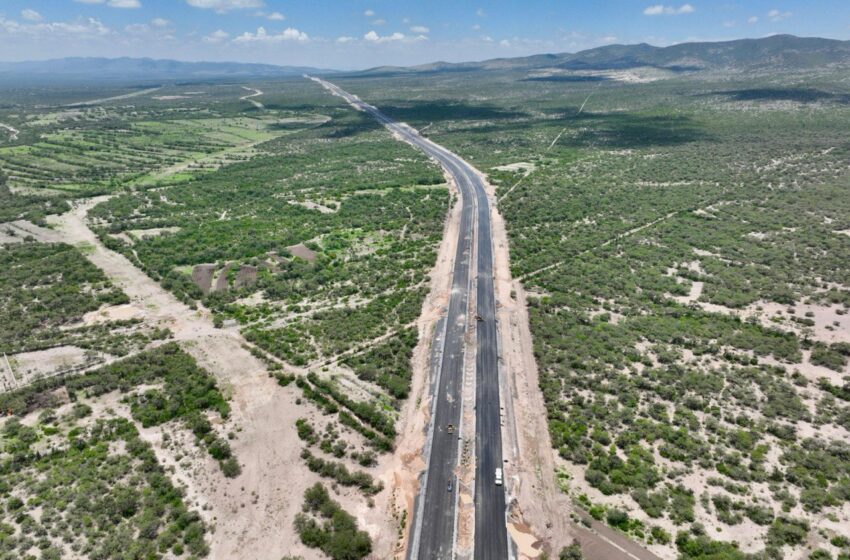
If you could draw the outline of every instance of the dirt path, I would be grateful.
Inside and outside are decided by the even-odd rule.
[[[240,100],[249,102],[259,109],[263,109],[264,105],[258,101],[251,98],[256,97],[263,95],[264,92],[258,89],[242,86],[242,89],[254,93],[240,97]]]
[[[110,101],[114,101],[132,98],[155,92],[162,89],[162,85],[157,87],[151,88],[111,97],[78,102],[62,105],[62,107],[81,107],[102,104]]]
[[[149,324],[169,328],[181,345],[203,367],[216,376],[223,389],[232,399],[232,416],[221,429],[235,434],[231,444],[242,467],[242,475],[233,479],[225,478],[215,462],[203,452],[178,460],[177,454],[192,446],[191,436],[170,430],[172,438],[188,438],[183,446],[165,450],[162,445],[162,431],[146,430],[142,433],[155,447],[160,460],[175,468],[174,477],[186,486],[188,499],[214,528],[210,535],[211,559],[250,558],[260,560],[279,560],[284,554],[294,554],[309,560],[321,558],[319,553],[302,545],[292,526],[293,519],[300,510],[304,490],[320,479],[307,470],[300,456],[301,445],[294,424],[296,419],[318,414],[311,406],[297,403],[300,395],[294,384],[283,389],[270,377],[264,365],[246,350],[244,340],[237,330],[214,329],[209,312],[202,310],[192,310],[135,267],[124,256],[106,249],[85,222],[89,208],[109,197],[100,197],[77,205],[67,214],[48,218],[63,241],[80,246],[88,259],[99,268],[130,297],[132,304]],[[394,545],[393,528],[385,509],[379,505],[387,499],[376,496],[377,507],[368,509],[359,493],[347,490],[334,497],[349,511],[356,515],[375,540],[376,549],[388,550]]]
[[[653,226],[672,218],[685,211],[680,210],[671,212],[654,220],[621,233],[599,244],[584,250],[575,255],[573,258],[587,254],[597,249],[606,247],[612,243],[631,236]],[[568,258],[525,274],[517,280],[524,281],[549,270],[562,266],[570,260]]]

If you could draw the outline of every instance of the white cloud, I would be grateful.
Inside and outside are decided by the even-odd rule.
[[[481,8],[480,8],[476,10],[476,15],[479,17],[484,17],[486,16],[486,12]]]
[[[285,16],[279,12],[273,12],[267,16],[267,19],[273,21],[281,21],[285,20]]]
[[[752,24],[754,24],[758,22],[759,21],[759,17],[757,16],[752,16],[748,18],[747,23]]]
[[[729,20],[731,21],[724,21],[723,23],[723,27],[728,28],[734,28],[737,24],[737,22],[733,20]]]
[[[381,26],[386,24],[387,23],[385,19],[377,19],[372,22],[375,25]]]
[[[402,23],[407,24],[409,24],[411,21],[412,20],[408,17],[404,17],[402,20]]]
[[[773,9],[768,12],[767,16],[769,20],[773,22],[777,22],[788,18],[793,14],[787,11],[785,12],[781,12],[777,9]]]
[[[114,34],[114,31],[95,18],[82,18],[72,22],[43,22],[23,24],[0,16],[0,32],[11,34],[36,36],[40,37],[51,35],[98,37]]]
[[[375,13],[372,9],[368,9],[364,11],[364,16],[367,17],[372,17],[376,14]]]
[[[347,43],[357,40],[353,37],[347,36],[341,36],[336,39],[337,44],[338,43]]]
[[[40,13],[34,10],[30,9],[25,9],[21,11],[21,16],[24,20],[37,22],[43,19]]]
[[[481,25],[477,24],[475,24],[470,28],[473,30],[477,31],[481,29]]]
[[[405,35],[399,32],[395,32],[390,35],[384,36],[380,36],[374,31],[370,31],[362,37],[367,41],[373,43],[383,43],[397,41],[403,41],[406,37]]]
[[[149,25],[145,24],[131,24],[127,25],[124,29],[128,34],[135,35],[142,35],[146,34],[151,30]]]
[[[419,34],[426,34],[430,32],[429,28],[425,26],[418,25],[416,26],[412,26],[410,29],[411,32]]]
[[[198,8],[215,10],[216,12],[223,13],[231,10],[238,9],[259,8],[264,6],[263,0],[186,0],[189,5]]]
[[[665,15],[677,15],[690,14],[695,12],[695,8],[690,4],[686,3],[678,7],[674,6],[667,6],[660,4],[650,6],[644,9],[643,14],[648,16]]]
[[[117,8],[140,8],[142,3],[138,0],[74,0],[79,3],[90,4],[104,4],[110,7]]]
[[[269,34],[264,27],[259,27],[255,33],[246,32],[234,39],[234,43],[277,43],[287,41],[305,42],[309,40],[309,36],[305,33],[294,28],[287,28],[281,32],[276,34]]]
[[[504,39],[499,42],[499,44],[500,46],[505,47],[510,47],[511,45],[510,41],[506,40],[508,39]]]
[[[167,19],[163,18],[156,18],[150,21],[152,26],[160,28],[169,27],[167,26],[171,25],[171,21]]]
[[[202,41],[206,43],[213,44],[217,44],[221,43],[225,41],[230,37],[229,33],[223,30],[219,29],[204,37],[203,37]]]

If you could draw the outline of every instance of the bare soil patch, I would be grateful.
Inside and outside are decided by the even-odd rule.
[[[100,363],[104,359],[100,353],[69,345],[56,347],[48,349],[30,352],[26,352],[8,356],[9,362],[19,385],[26,385],[40,378],[46,377],[73,370],[80,369],[92,364]],[[6,370],[6,364],[0,365]]]
[[[216,265],[212,264],[200,264],[193,267],[191,277],[193,282],[205,295],[210,293],[212,284],[213,275],[216,269]]]
[[[317,254],[312,250],[300,242],[299,244],[288,246],[287,249],[293,256],[301,258],[310,262],[313,262],[316,258]]]

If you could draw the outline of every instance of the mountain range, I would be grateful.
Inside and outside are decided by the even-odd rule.
[[[38,61],[14,62],[0,62],[0,84],[13,82],[70,81],[132,81],[136,80],[155,81],[193,81],[256,78],[278,78],[296,76],[306,73],[319,73],[326,74],[333,71],[307,67],[303,67],[231,62],[186,62],[177,60],[123,57],[114,58],[70,57],[66,58]]]
[[[346,76],[376,76],[447,72],[467,72],[501,70],[521,70],[555,69],[564,71],[609,70],[650,67],[679,72],[724,69],[742,71],[763,69],[780,70],[795,70],[818,67],[850,66],[850,42],[820,38],[803,38],[790,35],[777,35],[759,39],[745,39],[721,42],[695,42],[659,47],[647,44],[625,45],[609,45],[574,53],[548,54],[460,63],[438,62],[408,67],[383,66],[356,72],[346,72]],[[143,58],[94,58],[77,57],[41,61],[19,62],[0,62],[0,85],[37,81],[191,81],[257,78],[272,79],[309,74],[330,74],[336,71],[318,68],[230,62],[189,62]]]
[[[744,39],[720,42],[695,42],[658,47],[643,43],[634,45],[609,45],[573,53],[543,54],[512,58],[500,58],[476,62],[455,63],[439,62],[409,67],[379,67],[360,72],[368,75],[397,73],[450,72],[489,70],[530,70],[548,68],[567,70],[612,70],[642,67],[653,67],[677,71],[695,71],[715,69],[749,70],[763,68],[792,70],[834,65],[850,67],[850,42],[820,38],[803,38],[790,35],[776,35],[758,39]]]

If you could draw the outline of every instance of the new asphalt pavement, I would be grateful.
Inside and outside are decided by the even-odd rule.
[[[458,460],[458,428],[460,423],[464,354],[464,341],[469,315],[469,289],[471,277],[473,240],[477,239],[476,280],[476,412],[475,535],[474,560],[506,560],[508,556],[504,485],[496,485],[496,468],[503,468],[496,315],[493,276],[493,258],[489,203],[483,181],[475,169],[455,154],[421,136],[412,128],[393,121],[374,107],[328,82],[311,78],[359,109],[369,114],[403,139],[436,160],[454,178],[462,200],[462,211],[449,305],[445,319],[437,379],[434,386],[430,446],[426,446],[427,468],[417,501],[418,506],[413,520],[409,559],[414,560],[442,560],[454,558],[455,516],[458,490],[455,472]]]

